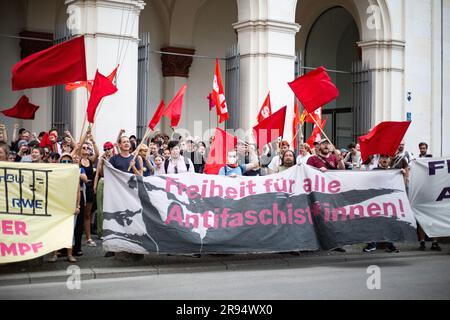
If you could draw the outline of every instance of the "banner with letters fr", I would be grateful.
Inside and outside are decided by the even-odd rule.
[[[0,263],[16,262],[35,258],[59,249],[72,246],[74,223],[74,216],[79,179],[79,169],[76,165],[54,164],[36,164],[0,162]]]
[[[410,186],[409,188],[411,205],[418,222],[429,237],[445,237],[450,236],[450,158],[418,158],[412,163],[411,170]]]
[[[104,221],[104,250],[116,252],[149,253],[246,253],[330,249],[345,245],[373,241],[416,241],[415,221],[405,191],[404,180],[399,170],[365,172],[337,171],[323,173],[307,165],[296,166],[279,174],[257,177],[239,177],[235,178],[187,173],[175,175],[162,175],[142,178],[115,170],[108,164],[105,170]]]

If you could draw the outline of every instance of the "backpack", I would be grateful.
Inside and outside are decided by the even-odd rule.
[[[166,159],[164,163],[165,174],[166,173],[167,175],[169,164],[170,159]],[[183,156],[184,161],[186,166],[187,171],[189,171],[190,165],[189,160],[185,157]]]

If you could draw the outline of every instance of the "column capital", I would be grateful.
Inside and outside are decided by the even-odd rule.
[[[160,49],[162,52],[173,53],[173,54],[161,54],[162,67],[163,77],[180,77],[189,78],[189,70],[191,66],[193,61],[193,57],[191,56],[195,54],[195,49],[184,48],[172,47],[165,47]],[[176,55],[178,54],[184,54],[182,55]]]
[[[65,0],[65,5],[69,6],[70,5],[80,5],[94,7],[106,7],[123,10],[127,9],[143,10],[146,4],[143,0]]]
[[[283,21],[275,20],[246,20],[248,21],[243,21],[232,24],[233,28],[239,32],[244,31],[265,31],[269,30],[288,33],[292,34],[292,33],[296,34],[300,29],[300,24]]]

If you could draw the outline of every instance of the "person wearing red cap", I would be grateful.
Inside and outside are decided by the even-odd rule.
[[[103,238],[103,204],[104,184],[104,180],[103,169],[104,161],[108,161],[114,154],[114,146],[112,142],[105,142],[103,146],[103,150],[104,152],[98,161],[96,174],[94,182],[94,192],[96,193],[97,209],[97,235],[100,240],[104,239]]]

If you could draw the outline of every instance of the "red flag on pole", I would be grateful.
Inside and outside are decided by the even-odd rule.
[[[15,65],[12,70],[12,90],[18,90],[45,87],[79,81],[87,81],[85,54],[84,36],[76,38],[51,47],[45,50],[38,52],[27,57]]]
[[[405,134],[409,127],[411,122],[408,121],[404,122],[398,122],[388,121],[386,122],[382,122],[372,129],[367,135],[359,137],[362,161],[365,162],[370,155],[378,154],[382,154],[391,156],[395,156],[397,150]]]
[[[83,81],[71,82],[66,84],[65,89],[68,92],[72,91],[79,88],[84,87],[88,90],[89,93],[91,93],[94,80],[89,80],[87,81]],[[117,65],[117,66],[107,77],[112,83],[116,75],[119,65]]]
[[[313,149],[314,147],[314,142],[320,142],[322,139],[322,130],[324,129],[327,119],[324,119],[323,122],[319,119],[318,123],[321,123],[321,131],[317,125],[314,125],[314,128],[312,133],[306,143]]]
[[[12,108],[1,111],[5,116],[20,119],[34,120],[36,111],[39,109],[39,106],[34,105],[29,102],[29,98],[24,95],[23,95],[16,104]]]
[[[317,123],[315,122],[320,123],[322,118],[322,108],[318,108],[312,113],[308,113],[307,110],[304,110],[301,116],[302,120],[303,118],[305,123],[306,122],[314,124]],[[313,117],[316,121],[316,122],[313,119]]]
[[[149,129],[154,130],[154,129],[159,122],[164,112],[165,105],[164,100],[161,100],[161,101],[150,122],[148,126]]]
[[[335,85],[333,84],[324,67],[320,67],[298,78],[292,82],[288,83],[291,88],[305,109],[312,113],[318,108],[323,106],[338,97],[339,92]]]
[[[101,100],[105,97],[113,94],[119,90],[111,82],[108,78],[101,74],[97,70],[90,98],[88,104],[87,110],[88,120],[89,123],[94,123],[95,115],[98,106]]]
[[[272,115],[271,105],[270,96],[270,91],[267,95],[265,100],[264,101],[258,114],[257,120],[258,122],[259,123],[267,118],[271,115]]]
[[[221,77],[219,61],[220,60],[216,59],[216,64],[214,77],[213,84],[212,98],[216,107],[217,114],[219,117],[219,124],[225,121],[229,118],[226,100]]]
[[[261,150],[264,146],[280,136],[283,136],[284,132],[286,113],[287,106],[285,106],[266,119],[261,122],[253,128],[254,136],[256,139],[258,147]]]
[[[205,165],[204,173],[209,174],[213,174],[217,175],[222,167],[226,165],[227,153],[230,151],[234,150],[237,143],[237,137],[236,137],[217,127],[213,140],[208,158]]]
[[[164,111],[163,115],[171,119],[171,126],[172,128],[177,127],[181,118],[182,108],[184,96],[185,93],[187,88],[187,84],[184,84],[177,93],[167,107],[168,108]]]

